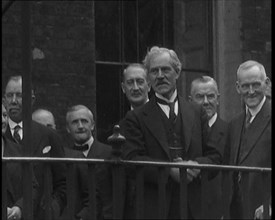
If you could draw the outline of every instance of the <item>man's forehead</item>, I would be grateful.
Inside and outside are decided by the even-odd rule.
[[[11,80],[7,83],[6,90],[7,91],[14,90],[18,90],[22,91],[22,81],[20,80]]]

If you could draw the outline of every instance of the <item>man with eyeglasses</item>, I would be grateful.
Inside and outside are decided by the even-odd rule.
[[[189,100],[203,107],[207,113],[208,119],[208,131],[212,136],[216,140],[218,148],[223,156],[226,140],[226,136],[228,133],[228,123],[222,119],[218,115],[219,95],[218,87],[216,81],[212,77],[208,76],[202,76],[197,78],[192,81],[191,86]],[[222,211],[222,202],[221,204],[222,196],[222,178],[221,173],[216,177],[208,182],[206,193],[207,203],[208,219],[220,219],[224,215]]]
[[[229,125],[229,139],[228,143],[230,147],[228,153],[230,156],[230,164],[234,165],[256,167],[271,167],[271,100],[267,99],[265,94],[267,86],[270,84],[270,80],[266,75],[264,66],[258,62],[252,60],[248,60],[240,65],[237,71],[237,77],[236,88],[238,93],[241,97],[245,105],[244,111],[233,118]],[[230,217],[240,219],[242,218],[253,219],[256,210],[263,205],[265,201],[269,201],[271,196],[271,175],[267,175],[263,182],[262,173],[249,173],[248,177],[244,176],[242,172],[234,172],[232,177],[233,191],[231,196]],[[244,198],[248,201],[248,204],[244,204]],[[245,198],[244,197],[244,191],[248,192]]]
[[[22,104],[22,76],[19,75],[15,76],[11,76],[8,81],[5,90],[4,98],[3,100],[7,107],[7,111],[9,116],[8,125],[5,135],[12,141],[18,143],[24,143]],[[49,128],[34,121],[31,121],[31,142],[27,146],[23,146],[23,149],[31,145],[33,150],[30,156],[41,157],[64,157],[63,140],[54,130]],[[52,183],[51,199],[50,208],[51,206],[52,219],[57,219],[61,213],[66,203],[66,190],[65,165],[60,163],[51,164],[50,168]],[[33,167],[35,176],[37,179],[39,186],[38,196],[39,202],[35,204],[34,213],[34,219],[44,220],[47,212],[46,208],[46,200],[45,202],[46,195],[44,191],[45,175],[45,167],[43,163],[35,163]],[[33,102],[34,100],[34,94],[32,93]]]

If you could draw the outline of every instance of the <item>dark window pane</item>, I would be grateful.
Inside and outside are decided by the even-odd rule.
[[[121,70],[120,66],[106,65],[102,65],[98,64],[96,67],[97,74],[96,78],[97,78],[96,90],[97,112],[97,131],[98,139],[103,142],[106,142],[108,136],[112,134],[113,125],[118,123],[120,119],[120,98],[121,94],[120,81],[120,74]]]
[[[119,43],[119,1],[95,1],[95,34],[96,56],[96,60],[107,61],[119,61],[119,50],[120,52]]]
[[[123,22],[124,20],[124,31],[123,29],[124,37],[124,51],[125,61],[130,63],[137,62],[141,62],[138,58],[137,48],[138,38],[137,40],[138,35],[138,31],[137,20],[137,5],[136,1],[123,1],[123,5],[124,17]]]

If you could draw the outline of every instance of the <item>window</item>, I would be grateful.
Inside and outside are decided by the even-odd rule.
[[[211,28],[211,1],[187,0],[136,0],[134,1],[95,1],[95,22],[96,70],[97,108],[97,119],[98,139],[103,142],[106,142],[107,137],[112,134],[113,125],[118,123],[124,116],[129,109],[129,104],[120,88],[122,71],[129,63],[142,61],[148,49],[155,45],[171,48],[175,50],[183,64],[183,72],[179,84],[179,91],[185,94],[189,87],[187,86],[194,77],[203,74],[211,75],[212,69],[212,56]]]

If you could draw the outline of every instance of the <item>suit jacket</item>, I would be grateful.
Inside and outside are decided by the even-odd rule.
[[[125,159],[154,161],[171,161],[165,129],[161,119],[160,112],[161,110],[157,104],[154,95],[145,105],[133,111],[128,112],[123,123],[123,132],[126,138],[126,142],[123,149],[123,156]],[[220,164],[221,160],[221,156],[217,149],[214,141],[210,138],[207,144],[206,139],[205,123],[207,123],[207,117],[202,108],[195,104],[186,102],[183,98],[179,96],[179,110],[182,116],[182,133],[185,142],[184,144],[188,160],[195,160],[199,163],[209,164],[214,163]],[[157,188],[158,172],[156,168],[150,167],[144,169],[145,192],[144,211],[145,218],[157,218],[158,212],[158,193]],[[167,215],[163,218],[171,218],[169,217],[179,218],[179,204],[174,205],[173,201],[174,197],[179,197],[179,184],[173,181],[169,175],[169,169],[166,169],[166,181]],[[188,185],[188,205],[190,210],[189,214],[196,218],[200,216],[200,181],[197,179]],[[169,213],[169,208],[174,209],[173,213]]]
[[[33,151],[32,152],[32,156],[37,157],[64,157],[64,152],[62,139],[54,130],[49,128],[34,121],[31,121],[31,143]],[[53,192],[52,193],[52,202],[51,204],[54,218],[55,217],[59,216],[64,207],[66,203],[66,190],[65,165],[60,163],[55,163],[50,165]],[[45,204],[44,197],[44,184],[45,172],[43,171],[45,167],[45,163],[34,163],[33,169],[37,180],[39,185],[39,193],[38,197],[40,202],[38,202],[35,211],[34,215],[36,219],[43,219],[45,214],[44,205]],[[15,142],[12,135],[9,126],[6,132],[6,137]]]
[[[207,187],[206,193],[208,194],[206,195],[207,201],[207,218],[212,219],[221,219],[221,218],[224,214],[222,211],[222,202],[220,202],[226,198],[222,198],[222,184],[228,184],[225,182],[222,183],[222,173],[220,172],[216,177],[210,180],[209,181]],[[224,160],[224,153],[227,139],[228,131],[228,123],[223,120],[218,116],[215,122],[212,126],[210,130],[210,134],[216,141],[218,148],[218,149],[221,153]]]
[[[230,123],[230,136],[229,140],[230,148],[230,164],[235,165],[257,167],[271,167],[271,102],[267,98],[260,111],[256,116],[250,125],[246,130],[246,134],[248,138],[244,152],[239,158],[239,164],[237,164],[237,154],[240,143],[241,136],[243,123],[245,119],[245,112],[243,112],[234,118]],[[262,182],[262,177],[261,173],[249,173],[248,186],[244,186],[244,182],[241,178],[239,184],[240,185],[241,195],[242,193],[243,187],[248,187],[249,203],[249,210],[250,218],[253,218],[254,216],[255,209],[262,205],[264,201],[268,200],[271,194],[271,175],[268,177],[267,182]],[[232,200],[232,206],[233,204],[235,200]],[[237,184],[235,182],[231,184]],[[232,193],[232,199],[234,198]]]
[[[22,183],[23,179],[22,167],[20,163],[10,162],[8,162],[6,167],[6,171],[7,195],[7,207],[10,207],[17,206],[21,208],[21,211],[23,211],[23,195],[22,184],[18,184],[18,183]],[[18,157],[22,156],[22,149],[20,145],[15,143],[4,137],[4,157]],[[32,194],[33,200],[33,204],[36,204],[37,200],[38,187],[38,183],[33,175],[33,190]]]
[[[109,165],[100,165],[96,165],[96,183],[97,185],[96,189],[97,195],[96,194],[97,202],[97,215],[98,219],[112,219],[112,180],[111,176],[112,174]],[[74,165],[73,169],[74,181],[74,191],[75,205],[74,209],[75,217],[80,218],[80,217],[84,220],[89,220],[89,213],[88,206],[89,202],[88,185],[88,164],[78,164],[80,163]],[[111,155],[111,146],[100,143],[95,139],[87,156],[87,158],[108,159]],[[85,158],[82,152],[71,148],[65,148],[65,153],[66,157],[71,158]],[[66,211],[63,216],[64,219],[67,219]]]

